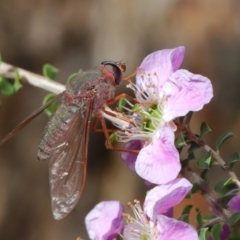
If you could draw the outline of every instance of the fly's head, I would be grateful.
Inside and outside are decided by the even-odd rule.
[[[102,72],[103,75],[115,86],[121,85],[120,84],[122,80],[123,74],[126,70],[126,66],[124,63],[118,62],[108,61],[104,61],[103,63],[102,61],[100,68]]]

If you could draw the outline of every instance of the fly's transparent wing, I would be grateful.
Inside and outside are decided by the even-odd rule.
[[[59,220],[66,216],[73,209],[77,203],[82,193],[85,181],[86,175],[87,151],[89,129],[90,123],[90,119],[92,111],[92,101],[88,101],[85,106],[87,105],[85,112],[82,111],[75,113],[71,120],[70,126],[63,136],[58,140],[54,146],[54,150],[51,157],[49,165],[50,189],[52,205],[52,211],[55,219]]]

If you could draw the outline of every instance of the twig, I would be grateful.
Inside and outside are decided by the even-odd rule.
[[[20,68],[17,68],[9,64],[2,62],[0,64],[0,76],[2,77],[11,78],[15,78],[15,71],[13,70],[17,69],[21,80],[24,81],[28,82],[29,84],[34,86],[45,90],[53,93],[58,94],[64,91],[65,90],[65,86],[59,83],[48,79],[42,76],[25,70]]]
[[[227,221],[228,219],[232,214],[229,210],[225,208],[221,202],[220,196],[216,193],[212,191],[211,190],[205,181],[196,173],[190,168],[182,168],[181,173],[182,175],[192,183],[194,183],[198,184],[201,190],[201,193],[202,195],[210,205],[213,209],[217,210],[220,219],[221,217],[222,221]]]
[[[204,144],[203,147],[207,152],[211,150],[212,154],[212,155],[216,160],[221,167],[226,170],[229,175],[237,186],[238,188],[239,190],[240,188],[240,182],[237,177],[235,173],[236,172],[234,172],[229,168],[225,165],[225,161],[221,158],[220,154],[209,147],[208,145]]]
[[[208,152],[211,151],[214,158],[219,165],[220,166],[225,170],[235,183],[237,186],[240,191],[240,182],[237,177],[235,173],[228,167],[227,167],[225,162],[222,158],[219,153],[215,151],[201,140],[198,139],[191,131],[190,127],[188,126],[186,129],[186,133],[189,138],[190,139],[200,145],[204,150]]]

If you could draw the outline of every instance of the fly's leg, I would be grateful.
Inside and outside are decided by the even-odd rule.
[[[121,80],[128,81],[135,76],[138,70],[138,67],[135,71],[135,72],[124,78]]]
[[[120,94],[112,98],[107,101],[107,104],[111,104],[114,103],[119,100],[123,98],[126,98],[136,103],[140,103],[138,100],[124,93]]]
[[[95,117],[93,121],[92,127],[92,131],[97,132],[104,132],[103,128],[97,128],[97,125],[99,121],[99,118],[97,117]],[[120,129],[107,129],[107,132],[111,132],[110,133],[118,131]]]

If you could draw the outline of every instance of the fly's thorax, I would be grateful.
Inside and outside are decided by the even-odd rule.
[[[92,69],[90,70],[84,71],[78,74],[67,84],[66,89],[68,93],[74,97],[79,97],[79,95],[83,94],[84,90],[85,92],[89,92],[89,90],[91,90],[96,83],[96,79],[102,76],[101,72],[97,67],[96,69]]]
[[[69,105],[80,105],[84,101],[92,100],[94,101],[93,105],[93,109],[99,108],[109,99],[114,96],[115,85],[104,75],[103,75],[101,70],[98,68],[96,69],[89,70],[81,73],[74,77],[74,78],[67,86],[65,94],[63,98],[63,102]]]

